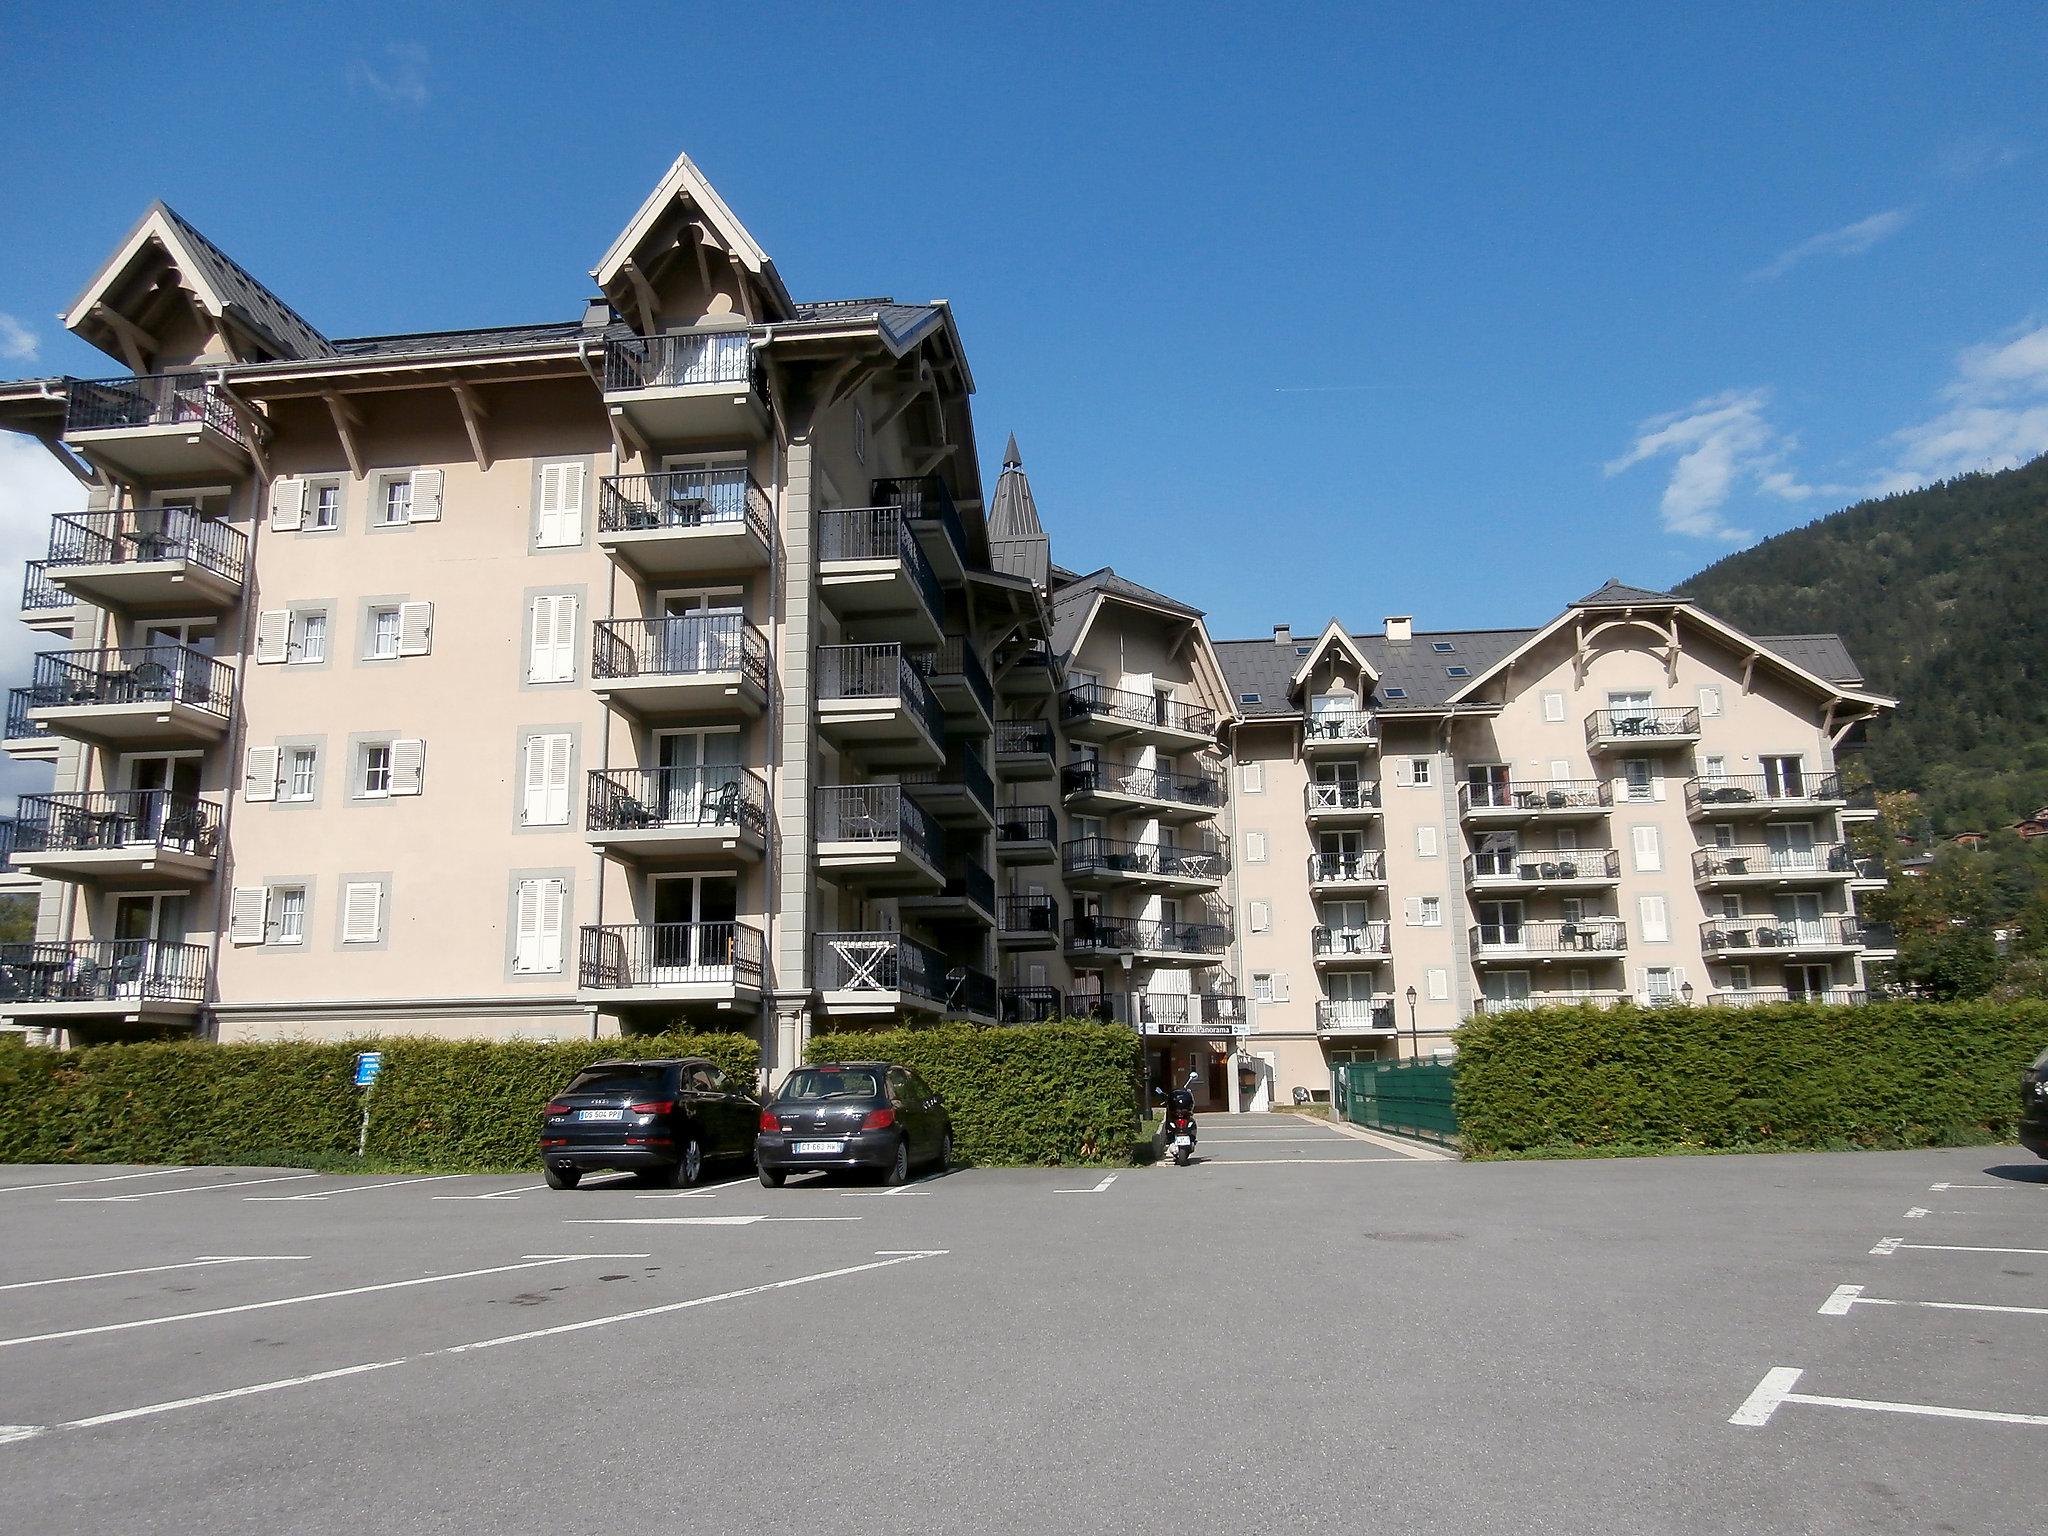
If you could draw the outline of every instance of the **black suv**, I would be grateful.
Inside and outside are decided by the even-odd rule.
[[[761,1112],[754,1150],[761,1184],[779,1188],[790,1172],[812,1170],[876,1170],[894,1185],[907,1182],[912,1166],[929,1162],[942,1172],[950,1163],[953,1137],[950,1119],[941,1099],[913,1070],[885,1062],[848,1062],[816,1065],[793,1070]]]
[[[540,1150],[545,1180],[551,1189],[573,1189],[587,1171],[627,1169],[679,1188],[697,1185],[710,1159],[747,1157],[761,1104],[754,1094],[732,1086],[717,1066],[705,1058],[599,1062],[585,1069],[544,1107]]]
[[[2041,1157],[2048,1158],[2048,1051],[2044,1051],[2023,1073],[2020,1087],[2021,1113],[2018,1128],[2018,1138],[2023,1146]]]

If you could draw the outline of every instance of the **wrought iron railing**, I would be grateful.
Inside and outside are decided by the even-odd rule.
[[[911,477],[880,477],[871,481],[871,498],[875,505],[900,509],[914,524],[938,527],[953,550],[958,564],[964,568],[969,564],[964,531],[949,489],[936,474]]]
[[[1018,986],[1000,988],[998,996],[998,1021],[1005,1024],[1049,1022],[1063,1017],[1065,1012],[1064,1000],[1058,989],[1047,987]]]
[[[1651,742],[1690,739],[1700,734],[1700,715],[1697,708],[1645,707],[1596,709],[1585,716],[1585,736],[1587,741],[1636,738]]]
[[[766,493],[743,467],[683,469],[648,475],[608,476],[600,483],[599,532],[640,532],[744,525],[766,543],[772,542],[772,509]]]
[[[1874,784],[1866,783],[1847,790],[1843,797],[1843,809],[1869,815],[1879,812],[1878,789]]]
[[[1740,808],[1809,808],[1843,800],[1839,777],[1833,774],[1808,776],[1802,773],[1688,778],[1685,786],[1687,811],[1695,814],[1705,810]]]
[[[765,945],[760,930],[740,921],[586,925],[580,933],[579,986],[588,989],[648,988],[714,985],[759,987],[763,981]]]
[[[1235,993],[1179,993],[1136,990],[1126,994],[1126,1014],[1123,1020],[1143,1032],[1160,1034],[1246,1032],[1249,1024],[1245,997]]]
[[[239,583],[244,578],[248,539],[243,530],[185,507],[130,507],[55,515],[45,565],[54,569],[85,565],[185,561]]]
[[[1869,994],[1862,989],[1828,988],[1796,991],[1783,987],[1718,990],[1704,999],[1709,1006],[1740,1007],[1753,1007],[1792,1003],[1820,1003],[1845,1006],[1860,1005],[1869,1001]]]
[[[1061,772],[1062,794],[1072,796],[1102,792],[1199,807],[1214,807],[1222,804],[1222,785],[1212,776],[1122,765],[1084,758],[1069,763]]]
[[[1000,807],[997,813],[996,837],[998,846],[1032,843],[1050,843],[1056,835],[1056,824],[1053,810],[1048,806],[1021,804]]]
[[[1207,955],[1223,953],[1229,942],[1229,928],[1223,924],[1195,922],[1172,922],[1084,914],[1067,919],[1063,929],[1066,947],[1079,952],[1148,952]]]
[[[1862,947],[1868,950],[1890,950],[1896,948],[1897,942],[1894,926],[1889,923],[1865,922],[1857,920],[1858,934]]]
[[[1384,852],[1375,848],[1341,852],[1322,852],[1308,855],[1308,877],[1311,884],[1377,882],[1384,880]]]
[[[100,1003],[170,1001],[198,1003],[204,999],[209,951],[203,945],[156,940],[82,940],[0,944],[0,1000],[18,1003]]]
[[[16,846],[20,853],[101,851],[127,848],[168,849],[200,855],[212,854],[218,847],[221,813],[219,805],[192,795],[159,790],[24,795],[18,800]]]
[[[1323,999],[1316,1001],[1317,1027],[1319,1031],[1351,1033],[1394,1033],[1397,1027],[1394,1001],[1391,996],[1366,999]]]
[[[4,740],[23,741],[48,738],[53,734],[48,722],[30,719],[29,709],[61,703],[61,695],[50,694],[34,688],[16,688],[8,691]]]
[[[25,565],[21,610],[24,615],[66,612],[75,609],[76,599],[70,592],[51,583],[46,574],[49,561],[28,561]]]
[[[945,729],[944,712],[900,645],[893,643],[821,646],[817,651],[817,683],[819,700],[897,700],[922,723],[935,742],[943,740]]]
[[[1493,811],[1596,811],[1612,806],[1612,787],[1606,780],[1495,780],[1460,784],[1459,793],[1460,808],[1465,814]]]
[[[65,433],[178,425],[205,426],[246,447],[246,437],[240,417],[219,389],[203,374],[194,372],[70,382],[67,392]]]
[[[1389,953],[1390,944],[1389,925],[1384,921],[1368,921],[1360,924],[1316,926],[1311,932],[1312,954],[1318,958],[1340,958],[1356,956],[1384,956]]]
[[[993,720],[995,715],[994,691],[985,669],[971,646],[958,636],[949,636],[936,648],[911,652],[913,663],[926,678],[936,684],[958,680],[974,698],[987,719]]]
[[[996,914],[997,903],[995,882],[992,874],[980,861],[970,856],[963,855],[952,858],[945,869],[939,899],[948,902],[965,902],[993,918]]]
[[[1619,850],[1582,848],[1558,849],[1505,848],[1477,852],[1465,860],[1467,880],[1474,884],[1590,881],[1616,879],[1620,873]]]
[[[820,991],[847,993],[908,994],[942,1005],[949,1002],[948,973],[959,969],[936,949],[894,931],[856,931],[818,933],[815,948],[816,983]]]
[[[1770,876],[1797,879],[1823,875],[1856,876],[1858,862],[1851,848],[1844,844],[1818,844],[1802,848],[1783,848],[1760,845],[1713,845],[1696,850],[1692,856],[1692,872],[1696,882]]]
[[[999,914],[999,929],[1006,934],[1045,934],[1057,936],[1059,929],[1060,908],[1057,899],[1049,895],[1013,895],[1002,897]]]
[[[638,831],[685,827],[728,828],[765,834],[767,821],[765,780],[757,773],[733,764],[689,767],[593,770],[587,775],[587,826],[591,831]]]
[[[1798,949],[1814,947],[1857,947],[1864,942],[1864,929],[1855,917],[1827,916],[1808,918],[1771,917],[1710,919],[1699,926],[1702,949],[1718,952],[1748,949]]]
[[[736,673],[765,691],[769,687],[769,647],[761,630],[738,614],[676,616],[659,618],[602,620],[593,625],[593,677],[610,680],[651,677],[685,678]]]
[[[998,754],[1051,756],[1056,746],[1053,727],[1045,721],[1013,720],[996,721],[995,734],[995,749]]]
[[[1212,710],[1162,696],[1117,689],[1098,683],[1083,683],[1061,691],[1061,719],[1069,721],[1096,716],[1147,726],[1158,726],[1202,736],[1214,736],[1217,718]]]
[[[720,331],[616,338],[606,344],[604,369],[606,393],[673,388],[704,384],[741,384],[765,399],[767,392],[763,368],[747,331]]]
[[[1380,786],[1375,783],[1360,781],[1315,781],[1304,785],[1305,810],[1311,814],[1326,812],[1367,810],[1379,808],[1381,804]]]
[[[894,507],[831,509],[818,517],[818,557],[821,564],[856,561],[899,561],[935,625],[942,623],[945,608],[942,588],[927,556],[911,531],[904,512]]]
[[[920,855],[936,869],[945,862],[945,834],[916,800],[898,784],[851,786],[823,786],[814,790],[817,841],[821,843],[864,843],[897,842]]]
[[[1375,714],[1362,710],[1328,710],[1310,713],[1304,717],[1304,739],[1311,743],[1353,743],[1368,745],[1378,740],[1378,724]]]
[[[1095,872],[1197,879],[1220,879],[1229,869],[1228,855],[1220,844],[1209,841],[1180,844],[1151,844],[1094,836],[1070,840],[1062,845],[1062,864],[1067,875],[1081,875]]]
[[[975,748],[956,738],[949,738],[946,743],[947,754],[945,764],[939,768],[905,771],[901,781],[910,786],[944,786],[962,789],[986,814],[995,814],[993,779]]]
[[[141,703],[177,703],[225,718],[229,715],[234,672],[226,663],[187,646],[167,644],[125,648],[68,650],[37,655],[32,686],[37,707],[126,705]]]
[[[1625,927],[1618,918],[1587,917],[1574,920],[1527,920],[1499,919],[1483,922],[1471,928],[1469,937],[1475,952],[1484,954],[1509,953],[1542,955],[1609,952],[1626,949]]]

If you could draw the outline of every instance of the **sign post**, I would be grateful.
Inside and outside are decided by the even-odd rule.
[[[354,1085],[362,1090],[362,1103],[358,1150],[359,1159],[365,1155],[370,1114],[370,1098],[382,1069],[383,1053],[374,1051],[358,1053],[354,1059]]]

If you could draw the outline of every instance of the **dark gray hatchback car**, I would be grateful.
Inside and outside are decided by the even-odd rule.
[[[906,1183],[914,1166],[930,1163],[943,1172],[952,1159],[952,1125],[941,1098],[910,1068],[884,1062],[842,1062],[805,1067],[793,1071],[761,1111],[753,1151],[762,1185],[779,1188],[791,1172],[814,1170],[879,1170],[891,1184]]]
[[[730,1085],[714,1062],[699,1058],[599,1062],[585,1069],[544,1107],[540,1150],[545,1181],[553,1189],[573,1189],[587,1171],[629,1170],[680,1188],[698,1183],[708,1162],[722,1158],[741,1159],[749,1155],[760,1102],[753,1094]]]

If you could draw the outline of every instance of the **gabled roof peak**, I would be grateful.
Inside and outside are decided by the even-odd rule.
[[[1611,577],[1602,587],[1569,605],[1574,608],[1648,605],[1681,603],[1686,600],[1669,593],[1627,585]]]
[[[622,274],[638,258],[659,253],[645,251],[666,215],[679,206],[694,209],[711,237],[710,244],[757,281],[768,297],[775,312],[766,318],[781,318],[791,314],[793,303],[771,259],[687,155],[681,152],[590,273],[601,289],[610,295]]]

